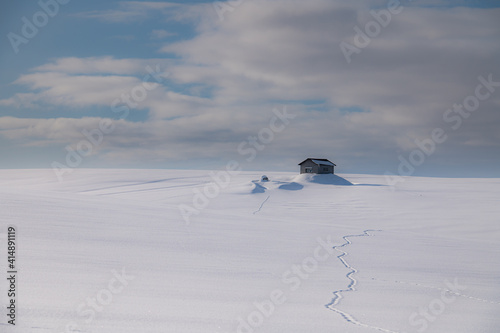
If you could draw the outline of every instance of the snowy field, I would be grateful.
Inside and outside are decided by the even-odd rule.
[[[66,176],[61,184],[50,170],[0,170],[2,309],[1,332],[99,332],[106,333],[175,332],[204,333],[215,332],[264,333],[383,332],[500,333],[500,179],[453,179],[409,177],[394,187],[387,186],[383,176],[359,175],[342,175],[349,183],[333,176],[309,177],[288,173],[266,173],[270,182],[260,182],[261,172],[243,172],[232,177],[229,185],[214,185],[208,171],[162,170],[80,170]],[[7,257],[6,245],[8,224],[15,226],[17,248],[16,327],[7,324]]]

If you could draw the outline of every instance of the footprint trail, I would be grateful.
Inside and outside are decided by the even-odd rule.
[[[378,231],[382,230],[372,230],[368,229],[363,231],[363,233],[356,235],[347,235],[342,238],[346,241],[341,245],[332,247],[337,251],[341,253],[337,257],[342,263],[349,271],[346,276],[350,281],[346,289],[337,290],[333,292],[334,297],[332,298],[331,302],[325,305],[328,309],[339,314],[343,318],[350,323],[363,327],[372,329],[388,333],[400,333],[394,331],[370,325],[360,322],[354,318],[351,314],[340,310],[336,307],[339,303],[343,297],[344,293],[352,292],[356,290],[355,288],[357,281],[353,274],[358,272],[356,268],[352,267],[345,259],[348,253],[341,249],[353,243],[349,239],[355,237],[360,237],[371,236],[368,232]]]

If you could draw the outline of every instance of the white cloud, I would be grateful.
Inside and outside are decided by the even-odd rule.
[[[147,73],[146,66],[160,65],[164,67],[170,62],[166,59],[119,59],[109,56],[104,56],[102,57],[89,57],[85,58],[71,57],[55,59],[53,62],[33,68],[33,71],[38,72],[59,72],[69,74],[106,74],[129,75],[135,75],[145,73]]]
[[[356,26],[363,27],[372,17],[368,12],[373,2],[358,1],[354,2],[279,0],[253,0],[243,2],[220,22],[211,4],[175,7],[175,19],[195,20],[198,34],[192,39],[163,45],[162,51],[176,55],[179,59],[117,59],[110,57],[88,58],[62,58],[34,69],[32,73],[20,76],[16,83],[28,86],[30,91],[0,101],[5,106],[37,107],[42,103],[46,105],[83,108],[93,105],[109,105],[113,99],[140,83],[146,64],[161,63],[170,74],[166,83],[150,93],[140,107],[149,110],[149,118],[140,124],[124,120],[106,142],[106,156],[125,160],[140,156],[146,159],[199,156],[223,159],[236,154],[237,144],[267,125],[274,105],[287,104],[298,117],[261,155],[271,158],[311,155],[340,157],[351,161],[365,155],[366,160],[386,158],[397,162],[397,153],[414,148],[414,138],[425,138],[434,127],[444,127],[443,113],[455,103],[461,103],[466,96],[474,93],[478,76],[492,73],[495,80],[500,82],[498,38],[500,30],[497,20],[500,11],[495,9],[460,8],[446,9],[408,7],[391,19],[391,23],[359,54],[355,54],[351,63],[347,63],[338,44],[343,41],[352,42]],[[496,145],[499,117],[497,112],[500,95],[500,88],[456,133],[450,132],[450,154],[461,155],[460,145],[491,147]],[[1,134],[13,140],[28,137],[38,138],[44,142],[65,140],[68,144],[87,123],[76,120],[66,120],[69,132],[58,129],[44,120],[32,129],[33,124],[27,120],[16,128],[5,127]],[[171,8],[162,4],[127,2],[121,8],[138,10],[138,15],[149,15],[149,10]],[[368,110],[360,113],[342,113],[339,109],[353,107]],[[166,37],[169,31],[157,30],[153,35],[159,38]],[[322,104],[322,110],[316,110],[308,104]],[[379,0],[377,10],[383,9],[386,2]]]
[[[121,99],[124,94],[130,95],[133,88],[142,86],[143,82],[148,82],[152,84],[158,84],[157,79],[150,73],[155,73],[160,79],[169,75],[162,70],[171,62],[163,59],[115,59],[111,57],[85,58],[58,58],[54,62],[33,68],[32,73],[21,75],[13,84],[27,86],[32,92],[28,93],[18,93],[11,97],[0,101],[0,105],[30,108],[51,107],[82,108],[98,105],[103,106],[110,106],[117,99]],[[142,109],[148,105],[139,103]],[[165,88],[159,87],[159,91]]]
[[[82,138],[81,130],[86,129],[97,128],[100,119],[91,117],[78,119],[68,118],[60,118],[38,119],[28,118],[0,117],[0,135],[9,139],[18,141],[26,145],[34,145],[41,146],[62,143],[66,143],[79,140]]]
[[[495,19],[500,13],[498,9],[457,8],[445,10],[430,8],[405,8],[401,14],[392,16],[392,22],[348,65],[339,46],[341,41],[352,41],[355,34],[354,26],[364,27],[365,23],[373,19],[368,8],[330,1],[294,2],[281,0],[271,1],[256,0],[245,2],[226,15],[224,22],[214,21],[212,25],[204,23],[199,35],[193,39],[166,45],[162,51],[179,55],[186,61],[182,66],[172,69],[172,78],[185,82],[210,82],[219,88],[216,100],[222,103],[234,103],[276,100],[326,100],[331,108],[356,106],[372,111],[342,118],[334,113],[331,114],[330,122],[352,122],[360,129],[368,130],[391,131],[396,142],[403,142],[409,128],[424,133],[441,124],[444,111],[473,92],[479,75],[494,73],[500,79],[496,64],[499,53],[496,36],[500,34],[500,27]],[[482,105],[482,119],[486,123],[492,119],[494,98]]]
[[[151,32],[151,38],[154,39],[164,39],[164,38],[176,35],[175,33],[170,32],[166,30],[160,29],[156,29]]]
[[[28,102],[22,107],[28,107],[33,105],[33,100],[42,103],[55,106],[76,107],[82,107],[96,105],[110,105],[114,99],[119,98],[121,94],[131,90],[134,87],[141,84],[141,80],[135,77],[113,76],[89,76],[81,75],[73,76],[60,73],[51,72],[37,73],[22,75],[15,83],[27,85],[34,90],[41,90],[35,94],[36,98],[26,100],[17,95],[3,101],[3,103]]]

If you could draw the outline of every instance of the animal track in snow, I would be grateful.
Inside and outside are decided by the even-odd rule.
[[[258,210],[254,211],[253,214],[254,215],[259,212],[260,212],[264,205],[268,200],[270,197],[269,195],[261,204]]]
[[[421,288],[432,289],[445,292],[449,294],[457,296],[474,300],[486,303],[494,304],[496,305],[500,304],[500,302],[496,301],[493,301],[463,294],[450,289],[435,287],[422,284],[413,282],[408,282],[397,280],[392,281],[381,279],[372,278],[372,280],[386,282],[392,282],[396,283],[409,285],[419,287]]]
[[[328,309],[341,315],[348,322],[359,326],[376,330],[383,332],[390,333],[399,333],[394,331],[374,326],[360,322],[354,318],[351,314],[340,310],[336,307],[339,303],[342,298],[343,298],[342,294],[345,293],[355,291],[355,287],[357,283],[357,281],[353,275],[358,272],[356,268],[353,267],[346,261],[345,257],[349,254],[348,253],[340,249],[346,246],[352,244],[349,238],[355,237],[359,237],[372,236],[368,233],[371,231],[382,231],[380,230],[364,230],[362,234],[354,235],[347,235],[342,238],[346,241],[341,245],[332,247],[337,251],[342,253],[336,257],[341,261],[344,266],[350,270],[346,275],[346,276],[350,281],[346,289],[337,290],[333,292],[334,296],[331,301],[331,302],[325,305]]]

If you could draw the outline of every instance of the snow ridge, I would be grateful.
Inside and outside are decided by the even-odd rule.
[[[346,275],[346,276],[350,281],[346,289],[337,290],[333,292],[334,297],[332,298],[331,302],[325,305],[328,309],[341,315],[348,322],[362,327],[369,328],[388,333],[399,333],[390,330],[362,323],[355,319],[353,316],[346,312],[339,310],[335,306],[339,304],[340,300],[343,298],[342,293],[350,292],[356,290],[355,287],[357,281],[353,275],[359,271],[350,265],[344,258],[348,253],[340,249],[348,245],[352,244],[349,238],[356,237],[372,236],[368,232],[375,231],[382,231],[380,230],[374,230],[368,229],[363,231],[363,233],[355,235],[348,235],[341,237],[346,241],[341,245],[332,247],[337,251],[342,253],[336,257],[342,262],[344,266],[350,270]]]

